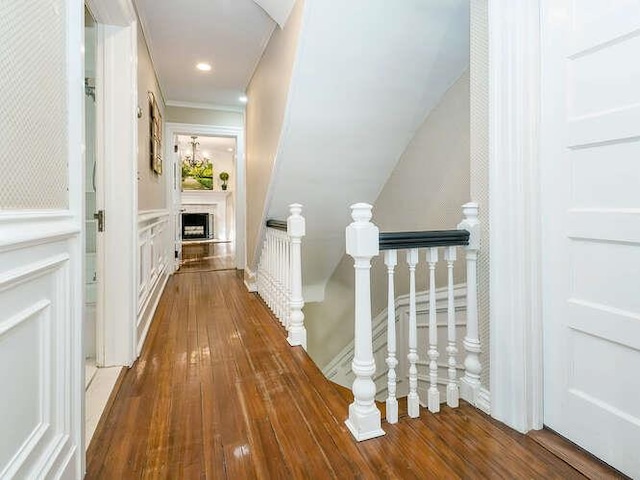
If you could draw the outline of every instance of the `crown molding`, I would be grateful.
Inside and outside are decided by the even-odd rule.
[[[202,103],[190,102],[185,102],[169,100],[165,102],[166,106],[172,107],[189,108],[210,110],[214,110],[231,112],[240,113],[244,114],[245,107]]]

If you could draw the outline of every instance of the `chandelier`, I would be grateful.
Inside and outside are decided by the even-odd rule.
[[[209,160],[203,157],[197,152],[197,148],[200,144],[197,141],[198,137],[192,134],[191,139],[193,139],[189,143],[191,146],[192,153],[190,156],[189,154],[185,155],[185,159],[189,164],[192,167],[200,166]]]

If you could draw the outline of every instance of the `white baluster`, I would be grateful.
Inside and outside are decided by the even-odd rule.
[[[274,240],[273,231],[269,229],[269,257],[269,293],[268,304],[269,308],[273,311],[274,290],[275,286],[274,279],[275,241]]]
[[[304,325],[304,314],[302,310],[304,306],[304,300],[302,294],[301,241],[306,232],[304,217],[301,215],[302,205],[298,204],[293,204],[289,206],[290,210],[290,215],[287,220],[288,229],[287,230],[290,240],[290,272],[291,288],[290,309],[288,335],[288,341],[291,346],[302,346],[306,351],[307,345],[307,336],[306,329]]]
[[[262,275],[263,291],[262,298],[268,306],[268,277],[269,255],[269,247],[268,228],[265,237],[265,242],[263,247],[264,253],[263,252],[264,258]]]
[[[440,397],[437,385],[438,373],[438,369],[437,360],[439,356],[437,345],[437,322],[436,299],[435,270],[438,259],[438,248],[434,247],[427,250],[427,260],[429,267],[429,347],[428,351],[429,363],[429,374],[430,384],[428,392],[428,408],[433,413],[439,412],[440,408]]]
[[[381,425],[381,414],[375,403],[376,388],[373,378],[376,369],[373,355],[370,288],[370,264],[371,258],[379,254],[379,230],[370,220],[372,216],[371,205],[363,203],[359,203],[351,206],[353,222],[346,228],[346,252],[354,258],[355,278],[355,319],[354,342],[354,358],[352,362],[352,370],[356,377],[353,383],[352,390],[354,397],[354,401],[349,407],[349,414],[346,425],[357,440],[361,441],[384,435]]]
[[[284,273],[285,277],[285,293],[284,316],[285,326],[288,332],[290,322],[290,315],[291,311],[290,307],[291,295],[291,244],[290,239],[287,234],[287,236],[285,239],[285,269]]]
[[[284,283],[283,285],[284,278],[283,273],[284,247],[284,243],[282,237],[283,232],[279,230],[277,233],[278,243],[278,269],[277,273],[278,285],[278,293],[277,312],[277,316],[281,323],[284,327],[284,321],[282,313],[284,300]]]
[[[407,263],[409,267],[410,283],[409,312],[409,352],[407,356],[409,363],[409,392],[407,401],[408,403],[408,414],[411,418],[415,418],[419,417],[419,398],[417,388],[418,384],[417,375],[417,363],[419,359],[417,352],[417,332],[416,309],[416,287],[415,276],[416,266],[419,260],[417,249],[411,249],[407,251]]]
[[[267,262],[265,272],[266,272],[265,277],[266,290],[267,298],[265,299],[269,308],[271,308],[271,264],[272,260],[271,247],[271,229],[267,228]]]
[[[258,292],[264,301],[265,296],[264,287],[264,268],[266,257],[266,237],[263,243],[257,275],[257,284]]]
[[[395,368],[398,364],[396,357],[396,324],[395,301],[394,276],[394,269],[397,264],[397,250],[387,250],[385,253],[385,265],[387,266],[388,276],[387,340],[387,356],[386,363],[388,367],[388,395],[386,401],[386,418],[389,423],[393,424],[398,422],[398,403],[396,397],[396,393],[397,377]]]
[[[284,249],[283,232],[278,230],[278,287],[279,285],[278,294],[277,315],[281,323],[284,327],[283,305],[285,301],[284,280]]]
[[[458,229],[464,229],[470,232],[469,244],[465,247],[466,255],[467,283],[467,324],[466,335],[463,342],[466,354],[465,363],[465,373],[460,384],[460,396],[476,406],[481,385],[480,378],[482,367],[479,357],[481,350],[481,345],[479,339],[477,301],[477,258],[480,245],[480,234],[478,216],[478,207],[476,203],[471,202],[463,205],[464,220],[458,225]]]
[[[261,276],[262,291],[261,295],[266,304],[267,296],[267,273],[268,251],[268,247],[267,249],[268,241],[265,235],[265,240],[263,246],[263,254],[264,260],[261,259],[261,263],[262,267],[260,276]]]
[[[260,260],[258,262],[258,267],[256,273],[256,280],[257,292],[260,297],[264,297],[261,291],[261,276],[262,268],[264,257],[264,244],[263,242],[263,247],[261,250],[260,256]]]
[[[281,254],[282,255],[281,259],[282,265],[281,272],[282,294],[282,301],[280,307],[282,321],[283,327],[287,328],[289,304],[289,300],[287,280],[289,264],[288,263],[288,240],[286,232],[281,232],[281,241],[282,245]]]
[[[448,275],[448,301],[447,310],[448,314],[447,318],[448,332],[448,345],[446,350],[448,355],[448,374],[447,397],[447,406],[454,408],[459,407],[459,391],[457,381],[456,359],[458,351],[456,345],[456,322],[454,296],[454,282],[453,273],[454,263],[456,259],[456,246],[451,246],[446,248],[445,253],[445,260],[447,261]]]
[[[282,281],[282,261],[283,257],[281,231],[277,230],[276,233],[276,285],[277,291],[275,309],[275,315],[279,320],[281,324],[283,324],[282,315],[282,304],[283,300]]]

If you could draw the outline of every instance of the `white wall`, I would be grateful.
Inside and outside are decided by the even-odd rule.
[[[244,123],[244,116],[243,112],[225,111],[213,109],[182,107],[168,105],[165,108],[165,121],[173,123],[223,126],[234,127],[243,127]]]
[[[467,70],[445,94],[438,105],[430,113],[412,139],[374,204],[373,222],[383,231],[424,230],[453,229],[462,218],[461,205],[469,201],[469,74]],[[308,303],[305,308],[305,321],[308,331],[308,351],[317,364],[323,368],[353,337],[354,305],[354,283],[353,260],[345,254],[327,284],[324,303]],[[372,269],[372,312],[374,316],[386,307],[386,277],[382,258],[378,256]],[[408,279],[404,257],[400,255],[396,278],[396,292],[399,296],[408,292]],[[426,290],[426,273],[422,257],[422,266],[417,273],[418,290]],[[456,282],[463,281],[464,271],[458,261]],[[445,272],[440,267],[438,286],[443,285]]]
[[[143,211],[167,208],[165,180],[168,174],[166,170],[162,175],[157,175],[150,167],[150,136],[148,92],[152,92],[163,116],[163,122],[166,122],[164,100],[161,92],[142,29],[138,23],[137,41],[138,45],[138,104],[142,110],[142,116],[138,121],[138,210]]]
[[[305,0],[298,0],[284,29],[276,28],[247,88],[249,100],[246,109],[246,148],[247,219],[246,223],[247,235],[247,264],[252,266],[255,262],[254,255],[257,239],[261,226],[267,193],[278,148],[289,91],[289,87],[302,19]]]

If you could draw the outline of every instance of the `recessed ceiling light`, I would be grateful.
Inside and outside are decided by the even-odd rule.
[[[234,149],[232,148],[228,148],[227,151],[229,152],[233,152]]]
[[[242,95],[239,97],[239,101],[242,103],[247,103],[248,101],[248,97],[246,95]]]
[[[210,71],[212,70],[212,66],[208,63],[201,62],[196,65],[196,68],[201,71]]]

